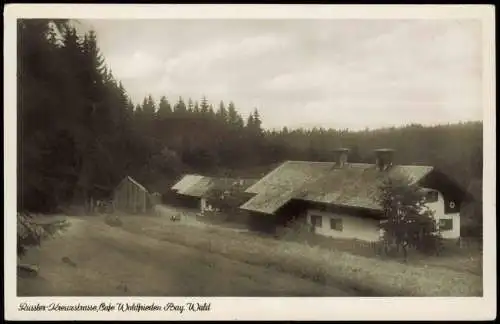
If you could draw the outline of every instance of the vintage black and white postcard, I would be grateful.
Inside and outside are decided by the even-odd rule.
[[[380,319],[419,320],[493,319],[496,312],[496,203],[494,6],[455,6],[211,5],[65,5],[8,5],[5,10],[5,108],[4,213],[5,235],[5,306],[7,319],[230,320],[333,320]]]

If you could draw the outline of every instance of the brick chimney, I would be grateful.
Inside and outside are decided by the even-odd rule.
[[[348,157],[349,149],[345,148],[338,148],[333,151],[335,166],[337,168],[342,168],[348,161]]]
[[[375,163],[377,168],[381,171],[384,171],[389,169],[393,164],[393,158],[395,150],[387,148],[382,148],[384,149],[378,149],[374,150],[376,159]]]

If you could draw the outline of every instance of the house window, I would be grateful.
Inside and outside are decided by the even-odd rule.
[[[331,218],[330,221],[330,227],[332,230],[341,231],[343,230],[343,226],[342,219],[338,218]]]
[[[311,215],[311,224],[315,227],[322,227],[322,217],[317,215]]]
[[[440,219],[439,222],[439,227],[441,231],[445,231],[452,230],[453,228],[453,220],[451,219]]]
[[[430,191],[426,193],[425,199],[426,203],[430,203],[437,202],[438,200],[438,192],[436,191]]]

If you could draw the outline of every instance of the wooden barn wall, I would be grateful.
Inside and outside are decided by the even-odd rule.
[[[135,213],[146,212],[148,208],[148,194],[144,190],[128,180],[123,182],[122,182],[115,192],[115,208],[118,210],[127,212],[131,213]]]

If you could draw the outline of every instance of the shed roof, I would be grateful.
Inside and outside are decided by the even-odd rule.
[[[129,176],[127,176],[128,180],[133,183],[141,189],[147,192],[148,190],[142,185],[131,177]]]
[[[380,182],[385,175],[404,174],[414,183],[420,181],[434,169],[430,166],[401,166],[397,165],[385,172],[379,171],[374,164],[350,163],[341,168],[336,168],[333,162],[286,161],[255,184],[245,191],[256,195],[240,207],[243,209],[270,214],[275,212],[292,199],[296,199],[313,202],[339,205],[344,206],[379,210],[380,206],[375,202]]]
[[[203,178],[203,176],[194,174],[187,174],[182,177],[171,189],[173,190],[180,191],[184,191],[188,189],[191,186],[196,183]]]
[[[179,190],[178,193],[189,196],[198,197],[203,197],[213,186],[213,180],[209,177],[202,176],[201,178],[200,178],[194,183],[188,187],[183,190]]]
[[[171,188],[178,191],[177,193],[188,196],[197,197],[206,197],[215,190],[228,190],[237,186],[243,191],[258,181],[257,180],[251,179],[223,178],[200,176],[186,175],[176,184]]]
[[[132,183],[138,187],[142,190],[148,192],[147,188],[146,188],[138,182],[128,175],[124,177],[117,186],[116,188],[120,187],[125,181],[128,181]]]

